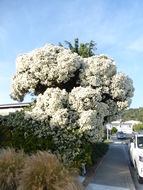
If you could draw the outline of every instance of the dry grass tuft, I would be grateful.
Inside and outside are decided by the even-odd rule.
[[[38,152],[38,153],[27,158],[25,162],[25,166],[22,173],[21,172],[20,180],[20,184],[19,189],[22,190],[83,190],[83,188],[79,182],[73,177],[71,176],[69,171],[64,167],[54,155],[50,154],[47,152]]]
[[[6,149],[1,149],[0,152],[0,189],[3,190],[16,190],[16,189],[18,185],[18,176],[24,164],[24,155],[23,151],[16,152],[14,149],[10,148]]]

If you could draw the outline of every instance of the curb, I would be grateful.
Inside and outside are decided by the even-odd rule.
[[[97,162],[97,166],[94,171],[94,175],[95,176],[98,169],[101,165],[105,158],[108,152],[107,150],[107,153],[103,156],[99,162],[98,164]],[[84,181],[83,179],[82,185],[86,188],[88,185],[92,180],[93,179],[89,180],[88,184],[87,182],[86,184],[87,177],[86,179],[86,175]],[[92,178],[93,178],[93,176],[91,177]]]
[[[129,161],[129,159],[127,155],[128,153],[126,147],[123,148],[125,155],[126,159],[129,171],[129,175],[127,176],[128,182],[128,183],[130,190],[136,190],[135,185],[133,181],[132,174],[131,176],[131,171]]]
[[[129,164],[129,161],[128,154],[127,150],[125,146],[123,146],[123,150],[125,158],[126,163],[127,171],[125,178],[125,180],[126,188],[119,188],[123,190],[124,189],[136,190],[135,185],[133,181],[133,179],[131,175]],[[96,169],[95,167],[94,176],[96,176],[98,170],[102,164],[104,160],[108,154],[108,151],[103,157],[99,163],[98,162]],[[83,182],[84,187],[88,188],[89,190],[89,185],[91,186],[90,190],[91,189],[97,188],[98,184],[96,184],[96,187],[93,188],[92,185],[92,179],[88,181],[90,182],[86,183],[85,184],[86,180],[86,178]],[[105,186],[103,187],[102,185],[102,188],[100,187],[102,190],[105,189],[109,189],[107,190],[111,189],[113,190],[113,187],[108,186],[110,187]],[[110,145],[109,148],[110,150]],[[95,184],[93,185],[95,186]],[[99,190],[99,187],[98,188]]]

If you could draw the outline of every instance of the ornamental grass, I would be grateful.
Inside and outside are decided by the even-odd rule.
[[[22,166],[23,168],[24,162],[24,155],[23,151],[16,152],[15,150],[11,148],[6,148],[8,149],[1,149],[0,152],[0,189],[3,190],[16,190],[18,185],[18,177],[20,173]]]
[[[20,176],[20,185],[18,189],[21,190],[83,190],[83,188],[80,183],[76,180],[76,177],[73,177],[73,173],[72,172],[72,176],[69,171],[64,167],[54,155],[50,154],[47,152],[42,152],[40,151],[34,155],[32,155],[25,160],[25,165],[22,172]]]

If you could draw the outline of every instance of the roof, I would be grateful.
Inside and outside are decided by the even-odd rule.
[[[0,104],[0,109],[14,108],[20,108],[29,106],[31,103],[32,102],[29,102],[25,103],[21,103],[7,104]]]
[[[116,121],[111,122],[112,125],[121,125],[119,124],[123,125],[126,124],[124,125],[131,124],[140,124],[141,122],[140,121],[132,120],[127,121],[123,122],[122,122],[118,120]]]
[[[134,120],[130,120],[123,123],[127,123],[136,124],[142,123],[139,121]]]
[[[120,124],[122,122],[118,120],[116,121],[111,122],[111,124]]]

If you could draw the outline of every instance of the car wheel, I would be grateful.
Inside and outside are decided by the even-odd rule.
[[[137,172],[137,178],[139,183],[142,184],[143,182],[143,178],[139,176],[138,170]]]

